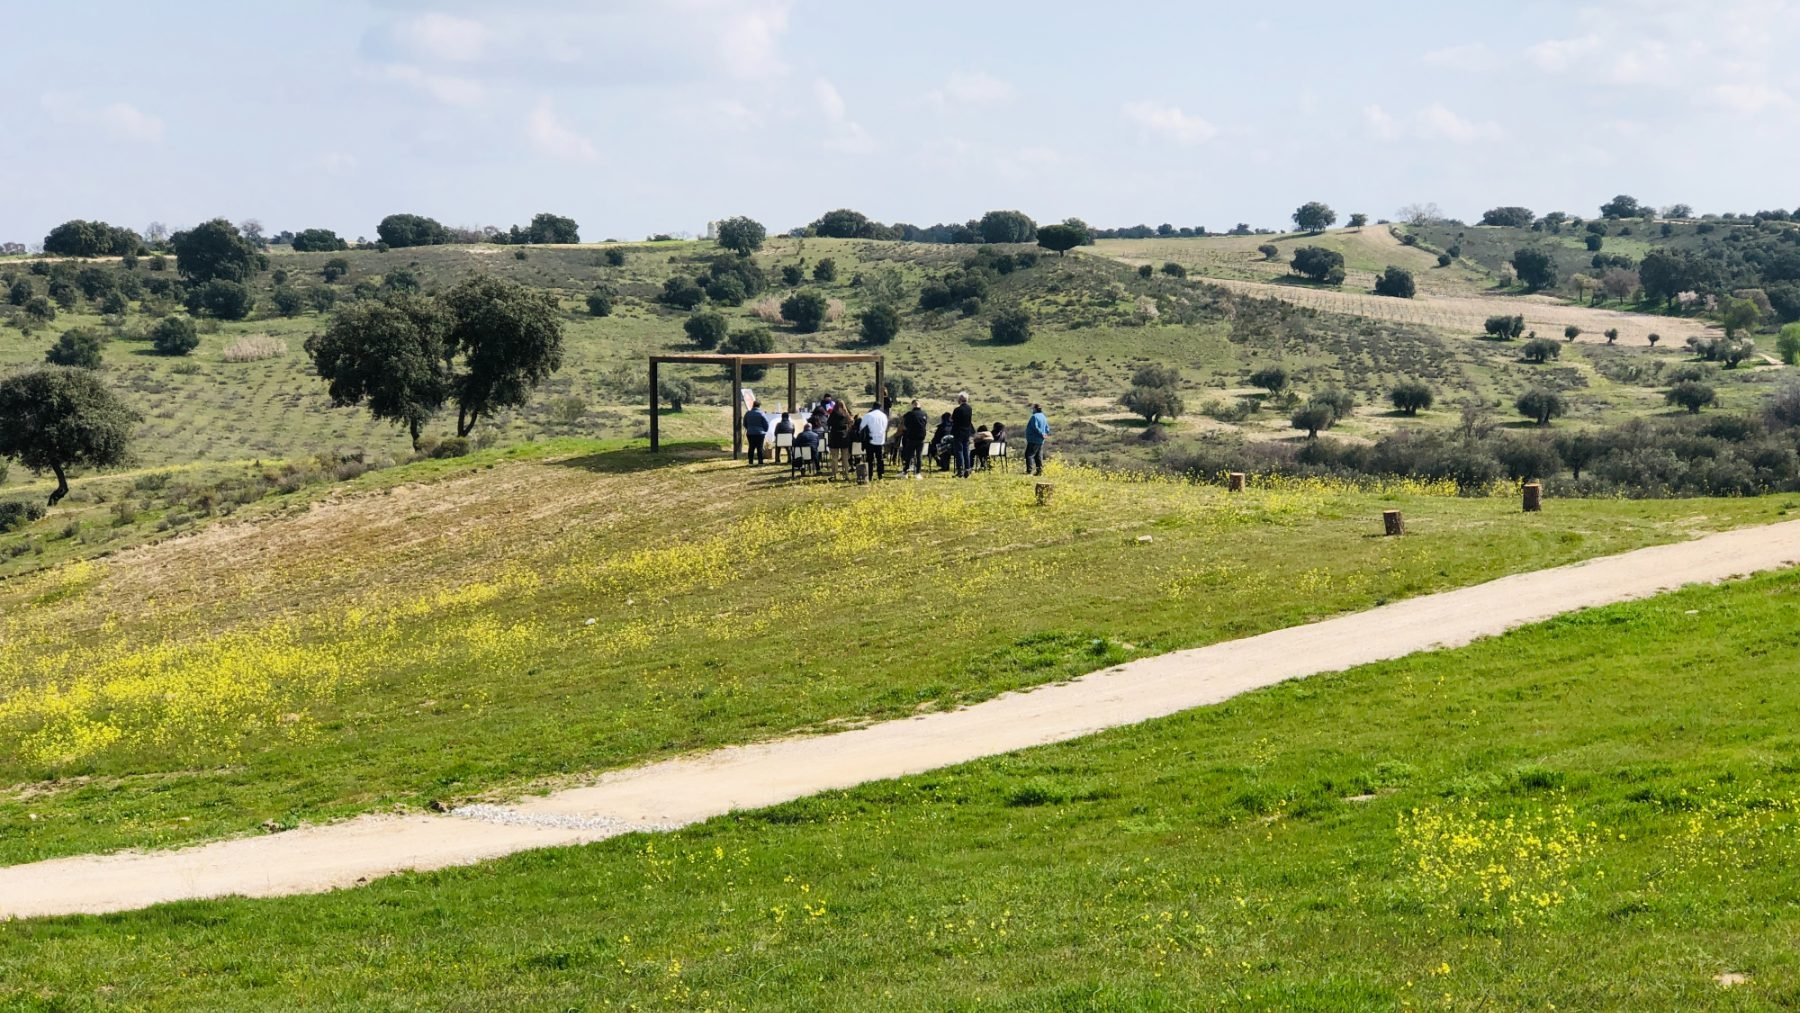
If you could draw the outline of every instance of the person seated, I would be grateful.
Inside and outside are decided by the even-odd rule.
[[[930,445],[930,454],[940,471],[949,471],[951,464],[951,460],[954,453],[954,433],[951,413],[946,412],[941,415],[940,421],[933,434]]]
[[[978,427],[974,437],[972,447],[972,453],[975,469],[985,471],[988,467],[988,459],[989,447],[993,442],[993,436],[986,425]]]
[[[790,463],[792,459],[792,448],[784,448],[779,445],[783,442],[779,437],[786,435],[791,436],[796,432],[789,412],[782,412],[773,432],[775,436],[772,460],[776,463],[780,463],[783,450],[786,449]]]
[[[820,473],[821,463],[821,443],[818,431],[808,422],[801,431],[795,434],[795,448],[808,448],[810,460],[809,465],[811,473],[816,475]],[[801,462],[791,459],[790,461],[796,468],[804,466]]]

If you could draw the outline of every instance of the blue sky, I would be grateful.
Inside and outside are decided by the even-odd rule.
[[[576,217],[587,240],[702,228],[707,220],[744,212],[782,230],[840,205],[920,226],[1014,206],[1044,221],[1077,215],[1095,224],[1278,225],[1305,199],[1386,217],[1403,204],[1430,201],[1465,219],[1496,203],[1587,213],[1619,191],[1659,205],[1685,201],[1704,211],[1792,207],[1800,200],[1800,5],[1760,0],[1467,3],[1109,3],[994,0],[616,0],[612,2],[323,0],[305,4],[191,0],[175,7],[98,0],[16,5],[6,15],[9,100],[1,105],[0,240],[39,242],[49,227],[72,216],[179,227],[212,217],[258,218],[270,232],[318,226],[367,237],[387,212],[416,211],[455,225],[511,225],[545,209]]]

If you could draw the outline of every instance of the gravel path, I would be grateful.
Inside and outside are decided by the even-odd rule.
[[[128,910],[170,900],[230,895],[271,896],[346,888],[394,872],[472,863],[523,850],[593,841],[637,830],[668,830],[722,814],[1071,738],[1211,704],[1278,682],[1464,643],[1573,610],[1640,598],[1682,586],[1800,564],[1800,521],[1787,521],[1515,576],[1258,636],[1136,661],[1065,683],[1007,694],[961,710],[929,714],[835,734],[734,747],[603,775],[594,784],[504,806],[470,805],[443,816],[369,816],[277,834],[218,842],[175,851],[74,857],[0,868],[0,918]]]

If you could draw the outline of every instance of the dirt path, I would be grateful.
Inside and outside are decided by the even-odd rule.
[[[467,864],[522,850],[597,840],[634,830],[670,829],[722,814],[1080,736],[1218,702],[1278,682],[1472,641],[1571,610],[1640,598],[1680,586],[1800,564],[1800,520],[1743,529],[1503,579],[1258,636],[1136,661],[1058,685],[1007,694],[975,706],[829,735],[735,747],[604,775],[594,784],[504,806],[475,806],[444,816],[366,817],[274,835],[213,843],[177,851],[76,857],[0,868],[0,917],[123,911],[171,900],[229,895],[272,896],[348,887],[394,872]]]

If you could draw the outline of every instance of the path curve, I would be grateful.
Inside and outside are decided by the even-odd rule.
[[[172,851],[72,857],[0,868],[0,918],[130,910],[166,901],[234,895],[273,896],[349,887],[391,873],[473,863],[522,850],[595,841],[631,831],[673,829],[735,810],[766,806],[833,789],[911,774],[1157,718],[1284,681],[1439,648],[1453,647],[1573,610],[1642,598],[1679,587],[1800,564],[1800,520],[1737,530],[1501,579],[1253,637],[1142,659],[1060,684],[1007,694],[960,710],[923,715],[836,734],[740,746],[606,774],[592,784],[505,806],[472,806],[449,815],[369,816],[267,836],[229,840]]]

